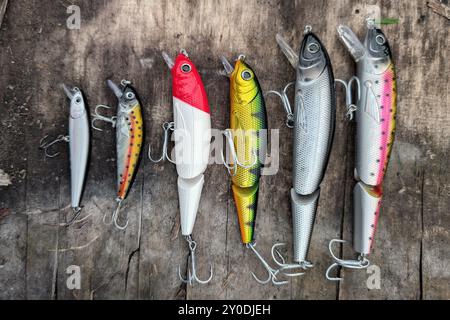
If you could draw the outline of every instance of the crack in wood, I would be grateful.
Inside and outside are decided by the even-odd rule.
[[[450,7],[443,3],[437,0],[431,0],[427,2],[427,6],[432,9],[435,13],[449,20],[450,20]]]

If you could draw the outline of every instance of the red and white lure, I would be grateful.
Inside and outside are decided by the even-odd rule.
[[[355,178],[357,182],[354,188],[353,198],[354,204],[354,222],[353,249],[360,254],[357,260],[342,260],[332,253],[332,243],[342,243],[346,241],[335,239],[330,242],[329,247],[334,263],[327,269],[326,276],[329,280],[341,280],[341,278],[330,277],[330,271],[339,266],[354,269],[360,269],[367,268],[370,263],[367,257],[370,253],[380,212],[382,193],[382,184],[387,168],[394,140],[397,108],[396,85],[396,73],[389,44],[386,37],[373,20],[369,19],[366,24],[368,28],[364,44],[360,42],[356,35],[346,26],[339,26],[338,31],[340,38],[356,62],[357,70],[357,75],[348,82],[337,80],[345,86],[347,97],[347,113],[350,119],[354,117],[352,112],[356,112],[357,131],[356,136],[356,151]],[[357,92],[358,100],[355,106],[351,101],[351,90],[353,82],[357,84]]]
[[[150,154],[150,147],[148,156],[151,161],[158,162],[166,159],[176,165],[178,176],[178,187],[181,227],[182,234],[189,243],[191,267],[187,279],[183,279],[179,267],[179,276],[183,282],[191,284],[196,281],[203,284],[209,282],[213,275],[212,266],[210,270],[210,277],[206,280],[200,280],[196,274],[195,252],[197,244],[191,236],[195,222],[204,182],[204,173],[207,167],[209,158],[211,138],[211,124],[209,104],[201,77],[185,50],[182,50],[174,61],[163,51],[164,60],[171,70],[172,78],[172,86],[174,121],[164,123],[164,139],[162,156],[158,159],[153,159]],[[175,159],[173,160],[169,157],[168,150],[169,131],[174,131],[175,149]]]

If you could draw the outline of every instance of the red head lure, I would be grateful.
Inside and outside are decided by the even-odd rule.
[[[163,126],[165,132],[162,156],[156,160],[151,157],[149,148],[149,157],[151,161],[158,162],[167,159],[176,165],[178,176],[178,187],[180,210],[181,230],[189,244],[191,260],[191,269],[187,279],[183,279],[180,268],[178,273],[182,281],[190,284],[194,282],[207,283],[212,279],[212,266],[210,278],[204,281],[197,278],[195,267],[195,257],[196,243],[191,236],[195,222],[203,186],[204,182],[204,173],[208,165],[211,137],[211,125],[209,104],[202,80],[197,70],[185,51],[183,49],[174,62],[165,51],[163,57],[171,70],[172,78],[172,85],[174,122],[166,122]],[[174,131],[175,149],[175,160],[170,159],[167,149],[169,130]]]

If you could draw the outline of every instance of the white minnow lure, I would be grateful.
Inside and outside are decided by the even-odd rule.
[[[325,276],[330,280],[342,280],[329,275],[331,270],[339,266],[355,269],[360,269],[368,267],[370,263],[367,257],[370,253],[380,212],[382,193],[382,186],[394,140],[397,108],[396,85],[396,73],[389,44],[386,37],[373,20],[369,19],[366,24],[368,28],[364,43],[360,42],[356,35],[347,27],[342,25],[338,27],[338,35],[356,62],[357,70],[357,76],[351,78],[349,82],[338,80],[346,87],[347,103],[347,113],[350,119],[356,111],[357,130],[356,135],[356,159],[355,178],[357,182],[354,188],[353,196],[354,206],[354,224],[353,249],[360,254],[357,260],[342,260],[332,253],[332,243],[342,243],[346,241],[334,239],[330,242],[329,249],[334,261],[327,271]],[[352,83],[357,83],[357,92],[358,100],[356,106],[352,102]]]
[[[108,79],[107,83],[109,87],[114,93],[118,100],[117,115],[110,118],[103,116],[98,113],[98,108],[104,108],[109,109],[109,106],[99,105],[95,108],[95,113],[92,119],[92,127],[97,130],[103,131],[95,126],[95,121],[105,121],[111,123],[116,129],[116,146],[117,168],[117,195],[116,199],[117,205],[116,210],[113,212],[110,223],[112,223],[120,230],[126,229],[129,220],[122,227],[118,222],[118,217],[120,208],[123,201],[127,196],[136,175],[141,154],[144,134],[144,125],[143,121],[142,108],[135,90],[127,80],[122,80],[120,88],[112,81]],[[102,221],[106,224],[106,213]]]
[[[57,156],[60,152],[52,154],[48,153],[48,148],[58,142],[64,141],[69,143],[70,154],[71,188],[71,206],[74,212],[73,217],[64,225],[69,225],[75,222],[81,211],[80,203],[84,187],[90,144],[89,124],[85,101],[82,92],[76,87],[70,89],[63,84],[62,87],[65,93],[70,100],[69,133],[67,136],[61,135],[51,142],[45,142],[46,136],[41,141],[40,148],[44,150],[46,156],[52,158]]]
[[[181,276],[181,268],[179,268],[179,276],[182,281],[192,285],[195,281],[205,285],[212,279],[213,273],[211,265],[210,276],[207,280],[200,280],[197,276],[196,271],[195,252],[197,244],[192,238],[192,234],[197,214],[204,182],[204,173],[207,167],[209,158],[211,138],[211,128],[210,109],[205,89],[200,75],[185,50],[181,50],[174,62],[167,53],[163,51],[163,57],[172,74],[172,86],[174,121],[163,124],[164,132],[163,155],[158,159],[153,159],[150,154],[150,147],[148,155],[151,162],[159,162],[166,159],[175,164],[178,175],[178,187],[180,214],[181,230],[182,234],[189,243],[191,266],[186,280]],[[175,160],[170,159],[167,150],[170,130],[174,131],[175,149]]]
[[[294,109],[292,112],[287,94],[287,90],[292,83],[288,84],[282,92],[270,91],[280,97],[287,112],[287,125],[294,129],[293,172],[293,187],[290,192],[293,224],[293,235],[294,263],[288,264],[275,258],[274,250],[281,259],[281,254],[275,249],[283,244],[275,244],[272,248],[272,257],[282,270],[296,268],[307,269],[313,266],[307,259],[320,191],[320,186],[326,170],[334,134],[336,108],[334,79],[331,62],[326,49],[317,36],[313,33],[311,26],[306,26],[299,56],[294,51],[279,34],[276,38],[281,49],[296,70],[295,95]]]

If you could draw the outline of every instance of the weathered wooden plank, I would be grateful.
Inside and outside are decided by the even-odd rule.
[[[425,253],[422,241],[423,216],[424,174],[427,170],[426,150],[424,144],[426,132],[437,132],[431,135],[439,136],[441,132],[433,129],[435,121],[442,121],[445,128],[444,132],[448,132],[446,116],[439,120],[430,120],[436,112],[440,112],[439,106],[428,100],[427,96],[435,79],[445,77],[441,72],[445,70],[445,64],[437,49],[448,41],[448,28],[441,29],[441,21],[432,23],[423,4],[408,2],[390,2],[382,5],[383,17],[400,17],[400,24],[395,26],[386,26],[385,29],[392,45],[399,77],[398,98],[397,136],[389,169],[384,184],[383,206],[374,251],[371,257],[372,263],[381,267],[381,290],[368,290],[365,283],[368,276],[365,272],[344,271],[345,281],[341,284],[340,298],[417,299],[422,297],[422,279],[427,271],[420,267]],[[434,110],[428,114],[427,105],[432,105]],[[429,44],[415,39],[429,39]],[[351,212],[351,203],[349,199],[349,204],[347,212]],[[349,229],[344,233],[350,238]],[[442,101],[448,100],[448,96],[444,96]],[[351,222],[346,218],[347,225]]]
[[[0,4],[0,28],[2,25],[3,19],[7,8],[8,2],[8,0],[2,0]]]
[[[109,128],[102,132],[92,131],[91,167],[89,172],[84,199],[84,214],[91,216],[77,227],[67,229],[66,237],[67,241],[66,246],[73,246],[77,243],[82,245],[91,244],[81,250],[71,250],[62,255],[60,273],[64,273],[66,267],[75,261],[82,267],[84,278],[81,292],[61,291],[62,297],[105,299],[118,298],[137,298],[137,266],[136,259],[139,255],[142,208],[142,193],[144,162],[141,162],[139,172],[127,198],[122,205],[120,223],[123,224],[129,218],[129,225],[125,232],[118,230],[112,225],[105,226],[102,221],[104,214],[110,218],[115,207],[116,186],[115,139],[115,129]],[[95,24],[107,18],[101,14],[103,7],[85,4],[84,8],[98,13],[95,21],[85,21],[79,31],[67,31],[66,36],[70,38],[71,58],[67,63],[73,67],[72,78],[82,85],[86,93],[91,110],[99,103],[112,105],[114,114],[117,104],[117,99],[105,85],[108,77],[118,83],[122,78],[132,81],[138,92],[142,92],[145,87],[142,83],[143,78],[139,70],[140,66],[139,61],[127,55],[127,63],[121,63],[126,53],[121,51],[123,47],[116,43],[105,56],[104,49],[108,41],[114,42],[121,40],[104,38],[94,43],[91,37]],[[62,280],[60,287],[66,285]],[[97,69],[92,67],[97,62]],[[101,70],[108,70],[107,75]],[[120,30],[119,24],[116,30]]]
[[[448,214],[450,211],[450,185],[448,161],[450,146],[448,142],[442,141],[443,148],[434,155],[434,150],[428,153],[427,163],[424,172],[423,201],[423,228],[422,251],[422,299],[443,299],[448,300],[450,297],[450,285],[448,280],[450,276],[448,265],[450,262],[450,253],[448,244],[450,223]]]
[[[27,164],[27,153],[26,138],[21,125],[27,118],[28,110],[26,95],[19,89],[23,89],[21,78],[22,73],[17,73],[16,60],[11,48],[12,27],[6,18],[0,31],[0,62],[2,69],[0,76],[1,87],[0,92],[0,101],[4,115],[1,120],[0,131],[0,141],[2,148],[0,155],[0,167],[8,176],[11,184],[6,184],[0,188],[0,288],[0,299],[26,299],[26,238],[27,218],[25,211]],[[23,24],[25,17],[16,20],[16,24]],[[17,154],[11,152],[7,150],[16,150]],[[3,6],[7,3],[3,1]]]
[[[183,266],[186,260],[187,254],[186,242],[180,237],[179,227],[178,200],[176,185],[176,167],[167,161],[158,164],[154,164],[148,160],[147,155],[145,155],[146,170],[143,197],[144,204],[141,243],[141,251],[139,269],[139,297],[145,299],[184,299],[186,295],[186,288],[178,279],[178,266]],[[151,144],[153,158],[158,155],[162,147],[162,124],[166,121],[171,121],[172,113],[170,89],[171,85],[170,72],[162,59],[158,59],[158,53],[154,52],[150,57],[154,63],[151,69],[146,69],[146,80],[150,77],[155,80],[148,86],[146,110],[147,126],[146,145]],[[159,197],[162,192],[165,197]],[[172,49],[169,54],[174,54]]]
[[[450,240],[450,191],[450,173],[448,164],[450,145],[450,117],[448,113],[448,109],[450,98],[450,85],[448,79],[450,69],[447,56],[450,48],[449,31],[450,21],[423,9],[427,13],[423,25],[422,37],[430,39],[428,44],[422,44],[416,50],[422,50],[422,57],[430,63],[419,67],[424,82],[431,84],[425,88],[427,93],[414,102],[422,106],[420,110],[424,113],[421,117],[422,121],[417,129],[417,139],[423,147],[424,157],[423,179],[422,238],[421,264],[422,278],[422,299],[450,299],[450,275],[448,266],[450,262],[450,250],[448,244]],[[448,19],[448,7],[443,2],[442,6],[446,6]],[[447,79],[443,81],[439,79]]]
[[[330,262],[327,245],[331,238],[342,237],[350,241],[352,233],[353,143],[354,125],[344,121],[343,96],[339,88],[336,134],[328,170],[322,185],[321,198],[309,257],[317,265],[303,277],[284,287],[261,286],[251,278],[250,270],[263,277],[265,271],[252,253],[241,245],[234,203],[229,189],[230,180],[223,166],[211,165],[205,173],[205,185],[193,237],[198,241],[198,271],[200,276],[207,275],[209,262],[213,262],[215,276],[209,285],[185,286],[178,280],[177,267],[181,264],[185,273],[188,254],[186,243],[180,236],[176,170],[171,163],[152,164],[144,157],[136,181],[121,213],[131,218],[128,230],[121,232],[102,223],[103,214],[113,212],[115,194],[114,129],[93,133],[91,164],[83,200],[85,220],[69,228],[58,228],[53,225],[64,221],[69,197],[69,170],[66,146],[59,146],[62,153],[57,159],[45,159],[36,148],[44,133],[55,135],[67,130],[67,101],[57,85],[63,81],[80,86],[86,94],[91,111],[98,102],[115,105],[116,99],[104,85],[107,78],[132,80],[141,96],[146,118],[146,146],[151,143],[155,154],[161,146],[161,124],[172,118],[170,75],[160,56],[161,49],[173,55],[181,48],[186,48],[202,74],[211,103],[213,127],[223,129],[228,126],[228,80],[217,74],[221,67],[218,57],[223,54],[231,58],[243,52],[256,71],[264,90],[278,89],[294,77],[294,73],[277,47],[274,38],[276,32],[283,33],[297,49],[304,25],[310,23],[326,45],[332,60],[336,77],[346,78],[353,72],[353,63],[337,39],[334,28],[342,21],[361,31],[365,7],[357,1],[282,2],[272,1],[179,1],[175,2],[113,1],[108,2],[74,1],[81,9],[81,30],[68,30],[65,25],[67,2],[51,11],[52,3],[10,2],[0,35],[2,73],[0,77],[0,100],[7,111],[0,128],[1,145],[12,152],[0,152],[0,168],[11,176],[13,184],[0,191],[0,274],[1,298],[108,299],[112,298],[171,299],[245,298],[258,299],[445,298],[449,298],[448,249],[448,169],[445,162],[448,157],[449,118],[445,109],[449,101],[448,76],[445,52],[449,50],[448,21],[428,10],[426,3],[405,1],[391,2],[377,1],[384,17],[400,18],[400,25],[384,26],[392,45],[399,72],[399,109],[397,138],[384,187],[383,212],[371,261],[381,267],[381,290],[367,290],[365,271],[341,271],[344,281],[340,286],[325,279],[324,272]],[[292,168],[292,134],[284,125],[284,115],[278,100],[267,98],[270,128],[280,129],[280,169],[276,175],[262,177],[256,235],[259,250],[270,261],[270,248],[275,241],[288,242],[286,253],[291,254],[291,222],[289,194]],[[81,290],[68,290],[66,269],[71,265],[81,266]],[[352,255],[351,248],[345,247],[344,256]],[[24,136],[21,124],[28,123]]]
[[[323,299],[336,299],[337,292],[336,285],[325,280],[324,274],[329,262],[329,256],[326,248],[329,240],[340,236],[341,224],[341,216],[343,208],[344,189],[335,187],[344,183],[347,177],[345,168],[347,156],[348,132],[348,126],[345,120],[342,99],[342,88],[338,86],[337,91],[338,96],[337,109],[336,130],[328,167],[324,180],[321,185],[321,194],[308,257],[316,266],[307,271],[305,275],[292,281],[291,290],[293,299],[306,299],[310,298]],[[337,40],[335,34],[335,27],[349,3],[340,1],[339,3],[327,2],[310,2],[306,3],[299,1],[295,2],[282,2],[280,6],[280,23],[282,28],[279,32],[291,35],[290,42],[294,48],[298,51],[303,37],[303,30],[306,25],[311,25],[315,33],[319,36],[329,52],[336,78],[345,77],[352,72],[352,65],[345,51]],[[288,149],[282,155],[282,161],[289,163],[289,171],[279,173],[278,184],[292,185],[292,146],[289,140]],[[289,74],[290,80],[294,79],[295,72],[278,49],[276,55],[282,59],[276,66],[283,66],[283,73]],[[284,199],[277,200],[286,202],[289,214],[282,219],[291,225],[290,202],[289,194],[285,193]],[[289,249],[292,253],[292,230],[290,225],[286,233]],[[292,139],[291,131],[281,140]]]

